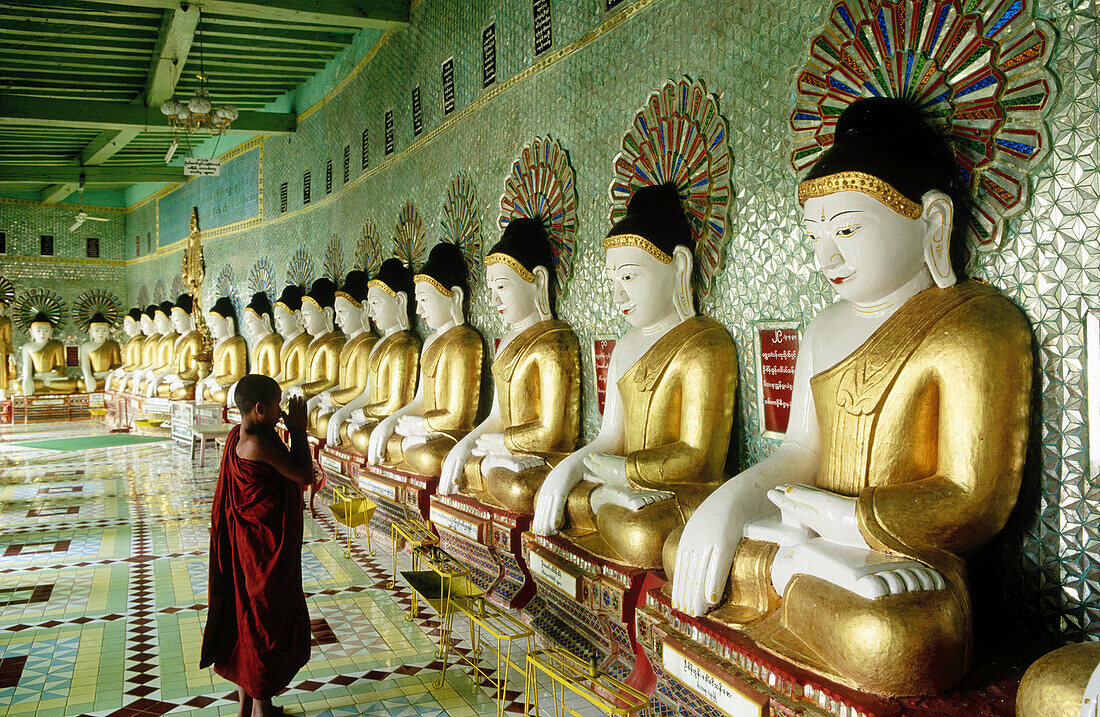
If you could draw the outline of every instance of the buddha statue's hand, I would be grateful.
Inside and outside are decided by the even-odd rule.
[[[598,512],[604,505],[615,505],[635,512],[650,505],[673,498],[674,494],[669,492],[635,488],[628,486],[605,484],[594,491],[590,500],[593,512]]]
[[[348,421],[352,423],[359,424],[365,424],[368,420],[362,408],[351,411]]]
[[[484,475],[494,468],[502,468],[513,473],[518,473],[545,465],[545,461],[537,456],[521,454],[494,454],[484,458],[482,464],[482,471]]]
[[[96,391],[96,380],[93,374],[85,377],[84,383],[86,392],[88,393],[92,393]]]
[[[418,433],[402,437],[402,451],[407,452],[414,447],[444,435],[440,433],[428,432],[430,433]]]
[[[332,404],[329,392],[325,392],[314,396],[307,400],[307,412],[317,408],[323,411],[326,409],[332,409]]]
[[[283,400],[286,401],[293,397],[304,397],[304,392],[300,386],[292,386],[284,391],[283,396]]]
[[[627,461],[626,457],[600,452],[593,452],[584,458],[585,479],[610,486],[617,486],[630,487],[629,481],[627,477],[626,466]]]
[[[461,485],[464,469],[466,463],[475,452],[475,443],[469,440],[469,435],[458,442],[448,453],[443,462],[438,490],[440,494],[449,495],[459,492]]]
[[[326,436],[328,445],[333,446],[337,446],[341,444],[340,429],[342,424],[344,424],[352,413],[346,406],[336,409],[330,416],[326,431]]]
[[[420,434],[425,434],[429,432],[425,419],[421,416],[401,416],[398,420],[396,426],[396,432],[404,436],[408,436]]]
[[[839,544],[823,538],[817,538],[797,544],[779,547],[771,568],[773,588],[781,595],[796,574],[812,575],[868,599],[875,599],[908,592],[937,591],[945,589],[944,579],[937,571],[917,561],[868,549]]]
[[[539,490],[536,498],[534,515],[532,521],[532,531],[539,535],[551,535],[557,532],[563,522],[568,495],[584,476],[583,460],[586,454],[582,453],[574,453],[556,466],[547,476]]]
[[[856,499],[843,496],[824,490],[807,486],[794,484],[781,486],[768,490],[767,498],[780,509],[783,524],[795,526],[803,526],[831,542],[863,549],[870,548],[859,530],[856,515]]]
[[[485,433],[478,437],[471,454],[479,456],[504,455],[511,455],[511,451],[506,446],[503,433]]]
[[[375,429],[371,432],[368,449],[368,459],[370,463],[379,464],[386,460],[387,452],[386,446],[391,436],[393,435],[400,416],[394,414],[383,419]]]

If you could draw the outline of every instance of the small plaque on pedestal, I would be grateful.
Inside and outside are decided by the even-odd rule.
[[[577,570],[563,561],[532,549],[529,554],[528,568],[535,575],[572,598],[577,599],[580,594],[581,576]]]
[[[387,499],[393,502],[397,502],[398,498],[397,486],[380,480],[374,479],[364,472],[360,471],[358,477],[358,485],[362,490]]]
[[[728,675],[718,675],[689,656],[691,652],[684,644],[671,638],[666,638],[663,644],[662,661],[665,671],[713,706],[731,717],[767,717],[769,698]]]
[[[432,505],[429,511],[430,521],[437,526],[451,531],[471,540],[480,541],[483,524],[469,521],[444,510],[438,506]]]

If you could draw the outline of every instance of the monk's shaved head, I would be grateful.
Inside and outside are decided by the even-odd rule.
[[[279,400],[281,393],[279,385],[273,378],[262,374],[249,374],[240,379],[235,390],[235,404],[242,415],[249,414],[257,403],[268,403]]]

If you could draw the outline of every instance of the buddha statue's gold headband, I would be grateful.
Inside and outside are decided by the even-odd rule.
[[[341,297],[343,298],[355,306],[360,308],[361,303],[349,294],[343,291],[337,291],[335,295],[337,297]]]
[[[806,180],[800,183],[798,194],[799,203],[804,206],[808,199],[826,196],[837,192],[856,191],[875,198],[900,215],[910,219],[919,219],[924,207],[905,196],[884,180],[866,173],[855,171],[846,171],[818,178]]]
[[[323,311],[323,308],[316,299],[307,295],[302,297],[303,302],[308,301],[314,305],[319,311]]]
[[[446,297],[453,297],[453,292],[442,285],[439,281],[427,274],[416,274],[414,277],[414,282],[421,282],[426,283],[433,287]]]
[[[636,234],[618,234],[606,237],[603,241],[603,247],[605,251],[614,248],[629,246],[641,249],[645,251],[662,263],[667,264],[672,263],[672,257],[660,249],[646,238]]]
[[[396,299],[397,292],[390,288],[386,283],[379,279],[372,279],[367,283],[368,288],[377,288],[381,290],[391,297]]]
[[[501,264],[510,268],[514,271],[527,283],[533,283],[535,279],[535,275],[525,267],[517,260],[511,256],[503,253],[498,252],[489,254],[486,258],[485,263],[486,267],[493,264]]]

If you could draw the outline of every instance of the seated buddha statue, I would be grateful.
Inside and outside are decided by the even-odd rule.
[[[425,476],[439,477],[445,455],[474,427],[479,406],[483,348],[481,335],[465,323],[465,300],[469,290],[466,264],[459,246],[443,240],[434,246],[420,272],[414,275],[416,309],[432,332],[424,342],[421,354],[419,387],[412,401],[380,422],[370,436],[368,458],[371,462],[397,466]]]
[[[419,363],[420,341],[411,328],[415,307],[413,273],[396,257],[385,261],[369,282],[364,311],[382,336],[371,348],[367,368],[366,390],[327,417],[327,441],[329,445],[343,445],[363,455],[368,455],[371,433],[381,420],[408,404],[415,396]]]
[[[14,348],[12,340],[12,327],[10,318],[8,314],[9,308],[6,302],[0,299],[0,400],[6,399],[12,387],[11,382],[16,378],[14,355]]]
[[[131,392],[141,395],[149,395],[150,387],[156,377],[160,375],[170,373],[172,368],[176,341],[180,335],[177,331],[171,318],[174,305],[171,301],[164,301],[156,307],[154,315],[154,325],[157,335],[155,343],[155,356],[152,364],[140,373],[132,384]]]
[[[631,328],[617,343],[610,360],[607,378],[608,391],[601,428],[593,442],[559,462],[547,476],[537,496],[532,531],[547,536],[561,529],[564,537],[598,557],[639,568],[660,569],[664,542],[722,482],[732,426],[737,372],[735,345],[725,327],[710,318],[696,315],[691,284],[695,240],[675,187],[669,184],[639,188],[630,199],[625,216],[614,225],[603,243],[613,298]]]
[[[247,346],[244,338],[237,334],[237,318],[235,309],[230,297],[220,297],[207,313],[207,323],[214,343],[212,355],[211,374],[197,383],[194,390],[195,403],[217,403],[225,406],[229,389],[247,373]]]
[[[552,314],[554,255],[540,218],[514,217],[485,259],[487,284],[492,307],[498,311],[508,330],[500,342],[492,368],[495,396],[489,416],[455,445],[444,461],[439,492],[446,495],[461,491],[485,503],[522,513],[534,513],[534,499],[550,469],[576,448],[580,424],[580,372],[578,339],[568,324],[555,320]]]
[[[141,349],[141,357],[138,367],[124,376],[118,383],[119,391],[134,393],[138,393],[140,381],[157,362],[159,346],[161,336],[157,330],[156,319],[157,305],[149,305],[142,313],[139,323],[144,339]]]
[[[335,311],[334,307],[336,288],[335,283],[326,277],[315,281],[308,292],[302,298],[301,316],[304,329],[312,338],[306,349],[305,364],[305,379],[290,388],[283,394],[287,397],[297,395],[309,400],[318,394],[337,385],[339,381],[340,355],[346,341],[344,334],[335,327]]]
[[[102,313],[96,313],[89,322],[87,329],[89,340],[79,347],[79,358],[85,390],[89,393],[103,390],[108,374],[122,365],[122,352],[118,343],[110,338],[111,324]]]
[[[177,336],[173,348],[172,360],[167,371],[157,373],[150,383],[147,393],[149,397],[156,396],[181,400],[190,400],[194,398],[194,387],[199,377],[197,358],[202,346],[202,334],[196,329],[193,315],[193,299],[190,294],[181,294],[171,312],[171,320]]]
[[[998,290],[980,281],[958,281],[951,250],[962,202],[956,187],[959,168],[944,138],[902,100],[864,99],[851,104],[838,119],[834,144],[814,163],[798,191],[818,266],[841,298],[809,323],[797,357],[789,427],[781,446],[768,458],[732,478],[706,500],[687,523],[671,563],[673,607],[696,616],[718,605],[711,617],[741,630],[761,647],[828,678],[870,693],[892,696],[936,693],[956,684],[968,670],[971,653],[971,607],[963,558],[992,539],[1003,527],[1015,503],[1021,479],[1029,421],[1032,352],[1030,329],[1021,311]]]
[[[78,382],[68,376],[65,347],[61,342],[53,339],[54,323],[47,314],[40,312],[33,318],[29,328],[30,341],[22,345],[22,381],[19,387],[24,395],[29,396],[37,394],[71,394],[78,390]]]
[[[348,273],[340,290],[336,292],[334,303],[335,322],[347,339],[340,353],[339,362],[339,377],[337,385],[318,393],[306,402],[309,413],[309,432],[316,437],[323,439],[327,436],[328,418],[335,410],[367,391],[369,361],[371,350],[377,340],[377,335],[372,332],[363,308],[367,293],[368,277],[364,271],[355,270]]]
[[[139,308],[133,307],[123,318],[123,330],[128,338],[121,350],[122,363],[112,370],[108,375],[105,381],[105,386],[107,390],[115,391],[120,390],[120,383],[126,375],[140,367],[145,337],[140,324],[142,313]]]
[[[282,338],[280,353],[280,371],[275,378],[284,392],[290,388],[304,382],[308,377],[307,349],[313,337],[303,331],[301,319],[302,298],[305,293],[300,286],[288,285],[274,305],[273,314],[276,329]]]
[[[247,333],[252,338],[250,365],[250,372],[269,376],[273,378],[277,377],[282,369],[280,353],[283,341],[282,337],[274,331],[273,307],[265,292],[256,292],[252,297],[244,312],[243,322]],[[234,394],[235,382],[227,394],[225,402],[227,406],[235,405]]]

